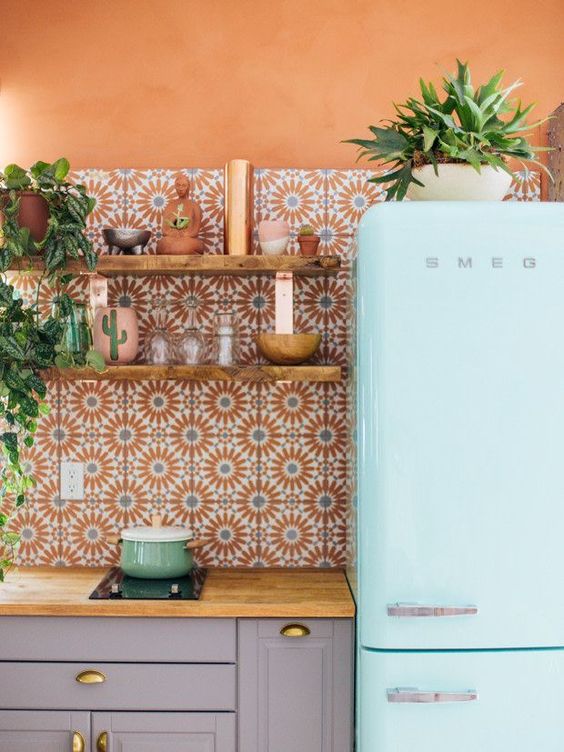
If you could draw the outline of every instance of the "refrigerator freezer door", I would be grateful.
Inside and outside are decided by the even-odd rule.
[[[361,686],[359,716],[359,752],[406,752],[410,750],[426,752],[560,752],[564,747],[564,723],[562,717],[562,699],[564,695],[564,650],[526,650],[522,651],[507,651],[423,653],[384,653],[361,651],[359,673]]]
[[[358,296],[359,547],[360,551],[359,594],[360,639],[363,646],[386,649],[557,646],[564,645],[564,334],[564,204],[507,204],[415,204],[378,206],[366,214],[359,231]]]

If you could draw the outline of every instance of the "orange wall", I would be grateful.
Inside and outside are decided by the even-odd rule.
[[[345,167],[354,165],[354,148],[338,143],[342,138],[363,135],[364,126],[390,114],[391,99],[400,100],[416,89],[418,77],[437,78],[443,68],[452,68],[455,56],[470,60],[477,79],[505,66],[508,83],[519,76],[526,80],[522,96],[538,102],[537,114],[548,114],[564,98],[564,0],[474,0],[469,4],[447,0],[106,0],[0,0],[0,164],[68,156],[74,166],[217,166],[238,155],[263,166]]]

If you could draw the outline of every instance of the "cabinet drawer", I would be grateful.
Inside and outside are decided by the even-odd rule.
[[[153,662],[236,662],[236,624],[235,619],[173,618],[35,617],[18,617],[2,616],[0,620],[0,660],[57,661],[116,661],[121,662],[136,661]]]
[[[194,664],[172,664],[46,663],[20,663],[6,662],[1,665],[3,680],[0,684],[0,706],[4,709],[26,709],[157,710],[228,711],[236,708],[236,667],[232,665]],[[99,672],[104,676],[104,682],[83,684],[76,680],[78,674],[87,670]]]

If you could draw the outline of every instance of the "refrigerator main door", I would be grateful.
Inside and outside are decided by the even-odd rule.
[[[564,204],[428,204],[381,205],[367,213],[360,227],[358,273],[359,548],[360,552],[359,607],[361,645],[398,649],[425,648],[564,646]]]
[[[561,701],[564,696],[564,650],[526,650],[501,652],[385,653],[361,651],[359,670],[361,686],[359,716],[359,749],[363,752],[560,752],[564,747],[564,721]]]

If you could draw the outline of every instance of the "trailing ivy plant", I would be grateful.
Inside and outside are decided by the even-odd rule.
[[[0,433],[0,446],[3,456],[0,485],[0,582],[12,565],[19,536],[11,527],[14,514],[25,502],[27,491],[37,483],[26,471],[22,458],[22,449],[33,446],[38,420],[50,411],[45,401],[47,389],[40,370],[55,366],[89,365],[103,371],[104,361],[100,354],[91,350],[82,358],[70,352],[64,343],[65,332],[73,311],[73,300],[65,289],[73,277],[65,271],[68,260],[83,257],[89,271],[95,270],[97,257],[85,233],[86,221],[95,204],[83,185],[75,185],[68,181],[69,163],[65,158],[53,163],[37,162],[28,171],[16,165],[9,165],[0,176],[0,388],[0,420],[4,426]],[[38,283],[38,294],[33,304],[27,306],[18,292],[8,281],[5,272],[15,263],[24,270],[29,257],[43,256],[47,281],[59,290],[51,313],[45,320],[40,317],[38,299],[42,276]],[[49,213],[47,232],[43,240],[35,242],[27,227],[19,227],[18,216],[21,190],[35,191],[46,199]]]
[[[474,89],[468,64],[457,60],[457,75],[448,74],[442,79],[443,99],[431,83],[427,84],[420,78],[421,98],[410,97],[404,104],[394,104],[396,119],[387,120],[385,127],[369,126],[374,139],[352,139],[345,141],[360,147],[359,158],[368,157],[369,161],[378,161],[390,167],[385,174],[372,178],[369,182],[387,184],[387,200],[404,198],[411,182],[423,187],[423,183],[413,174],[413,169],[430,163],[438,176],[438,163],[468,163],[479,173],[483,164],[514,174],[505,161],[509,157],[531,162],[546,170],[536,158],[536,152],[547,150],[543,147],[533,147],[528,141],[525,132],[540,125],[545,119],[528,125],[527,118],[535,104],[522,108],[521,103],[512,101],[509,96],[523,82],[517,81],[503,89],[501,85],[503,71],[498,72],[485,84]]]

